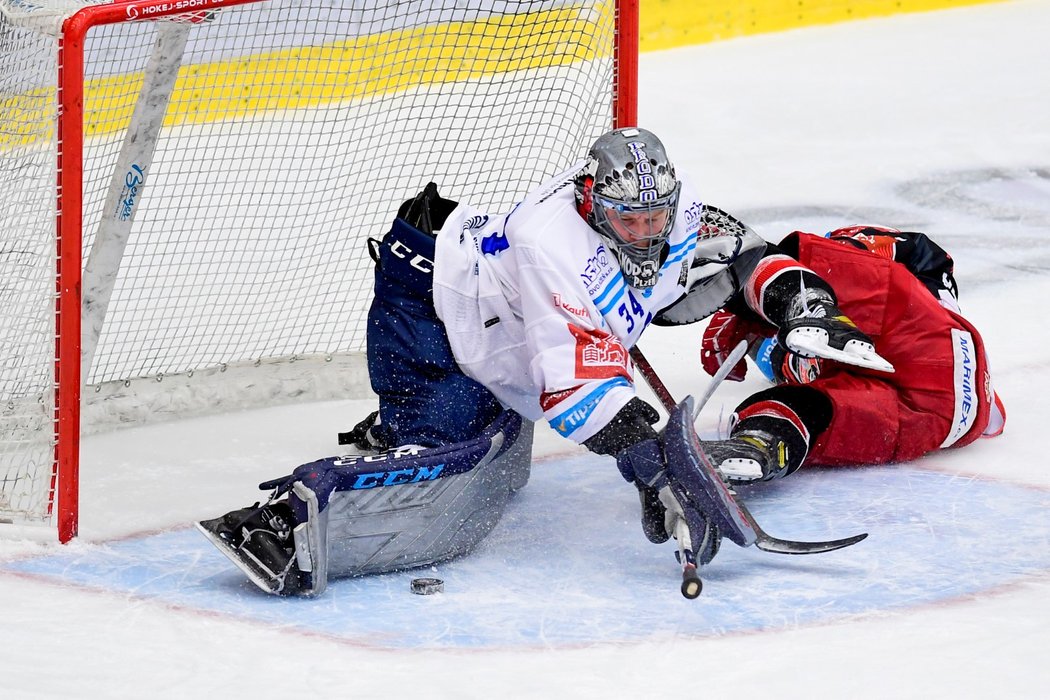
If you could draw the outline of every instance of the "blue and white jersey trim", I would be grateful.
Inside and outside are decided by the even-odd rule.
[[[685,241],[670,247],[668,257],[661,269],[667,268],[683,260],[694,251],[697,245],[697,236],[694,234]]]
[[[605,288],[593,301],[594,304],[603,316],[613,309],[617,303],[623,296],[626,289],[626,284],[621,271],[617,271]],[[611,297],[605,298],[611,294]]]
[[[585,397],[557,416],[549,420],[549,424],[560,434],[564,436],[570,435],[585,424],[594,410],[600,403],[602,398],[611,390],[617,387],[631,387],[630,383],[626,378],[618,377],[602,383]]]

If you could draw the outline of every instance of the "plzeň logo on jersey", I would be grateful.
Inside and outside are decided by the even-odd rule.
[[[598,329],[587,330],[568,323],[568,329],[576,340],[575,363],[575,376],[580,379],[603,379],[617,377],[631,378],[631,373],[628,367],[630,361],[628,351],[617,337]]]
[[[580,274],[581,279],[583,280],[589,294],[593,294],[612,273],[613,269],[609,262],[609,257],[606,249],[604,245],[599,245],[596,249],[594,255],[588,258],[584,269]]]

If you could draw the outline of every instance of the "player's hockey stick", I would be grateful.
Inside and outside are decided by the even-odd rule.
[[[700,413],[715,391],[736,365],[747,353],[749,346],[748,340],[741,340],[734,348],[713,376],[704,393],[697,402],[693,417],[694,422],[698,417]],[[639,348],[636,346],[630,350],[631,357],[645,380],[666,410],[670,411],[676,404],[672,395]]]
[[[635,365],[664,408],[669,412],[675,407],[676,403],[672,395],[640,349],[636,346],[629,351]],[[747,352],[749,345],[746,340],[741,340],[734,348],[713,376],[711,381],[698,401],[693,416],[694,421],[698,418],[701,411],[718,387]]]
[[[648,385],[652,390],[663,407],[668,411],[675,406],[675,402],[671,394],[640,349],[636,346],[630,349],[631,358]]]
[[[702,591],[702,582],[697,572],[698,566],[692,550],[684,544],[689,536],[687,524],[684,519],[679,519],[676,525],[676,538],[679,544],[679,557],[682,568],[681,594],[688,599],[693,599],[699,596]]]
[[[746,340],[741,340],[733,349],[713,376],[704,393],[698,400],[693,416],[694,423],[699,416],[702,410],[713,394],[715,390],[735,367],[739,361],[743,359],[749,348],[749,342]],[[648,369],[652,370],[651,364]]]
[[[682,533],[676,533],[676,539],[679,544],[679,560],[682,566],[682,580],[681,589],[682,595],[688,599],[693,599],[699,596],[702,590],[702,581],[697,573],[698,567],[695,556],[691,550],[683,545],[686,540]],[[633,347],[630,352],[633,360],[645,380],[666,410],[670,411],[675,405],[673,397],[639,348]],[[713,394],[714,390],[725,378],[731,370],[747,351],[748,345],[747,340],[742,340],[715,374],[701,399],[693,416],[694,423],[701,409]],[[677,528],[688,528],[684,520],[679,520]]]

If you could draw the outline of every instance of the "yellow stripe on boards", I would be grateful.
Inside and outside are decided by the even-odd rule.
[[[164,121],[166,126],[217,121],[270,111],[296,109],[393,93],[427,84],[450,83],[543,66],[561,66],[597,58],[609,58],[610,48],[599,40],[609,36],[613,6],[610,1],[597,11],[572,6],[541,12],[493,16],[475,21],[430,25],[353,38],[333,44],[287,49],[243,58],[189,66],[181,70]],[[996,0],[753,0],[747,3],[730,0],[640,0],[640,50],[649,51],[819,24],[1000,1]],[[125,130],[143,81],[141,72],[88,80],[85,84],[85,136],[99,136]],[[53,139],[54,89],[43,89],[0,99],[0,111],[8,122],[0,134],[0,151]]]
[[[601,45],[594,23],[582,21],[579,11],[571,8],[541,13],[496,16],[486,20],[430,26],[353,38],[342,42],[320,46],[296,48],[248,58],[193,66],[180,73],[164,125],[220,120],[260,112],[301,108],[399,92],[421,85],[467,81],[506,72],[553,66],[611,56],[611,47]],[[91,108],[104,112],[121,107],[103,101]],[[94,84],[91,92],[105,93]]]
[[[164,119],[164,126],[220,121],[269,111],[297,109],[399,92],[422,85],[461,82],[514,71],[561,66],[596,59],[611,59],[612,2],[599,11],[570,6],[542,12],[497,15],[474,21],[429,25],[358,37],[319,46],[299,47],[212,63],[190,65],[181,69]],[[125,130],[143,82],[142,72],[86,80],[84,87],[84,128],[86,138]],[[0,149],[30,144],[52,133],[45,125],[51,117],[52,89],[42,89],[0,100],[0,107],[6,115],[20,113],[23,117],[0,135]],[[34,114],[26,105],[39,105]]]
[[[762,33],[770,33],[814,25],[987,3],[1003,0],[753,0],[749,2],[734,2],[730,0],[640,0],[640,51],[661,50]]]

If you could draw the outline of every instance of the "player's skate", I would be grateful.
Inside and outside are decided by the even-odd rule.
[[[877,353],[871,340],[835,305],[829,299],[811,300],[807,303],[807,290],[803,289],[797,302],[800,306],[780,329],[782,345],[805,358],[826,358],[852,365],[890,373],[894,372],[893,365]],[[809,290],[809,294],[821,294],[815,290]]]
[[[680,502],[687,501],[718,529],[719,534],[742,547],[753,545],[765,551],[787,554],[806,554],[830,551],[855,544],[868,535],[862,534],[842,539],[820,542],[802,542],[771,537],[761,529],[742,502],[737,500],[734,493],[724,482],[707,453],[709,443],[703,444],[699,441],[692,423],[693,397],[689,397],[672,409],[667,424],[661,434],[661,445],[667,461],[668,478]]]
[[[289,506],[284,502],[238,509],[218,518],[199,522],[195,525],[213,544],[265,592],[281,595],[295,595],[299,590],[299,572],[296,565],[292,539],[293,515]]]
[[[729,439],[718,441],[700,441],[703,449],[713,465],[730,483],[741,484],[756,481],[773,479],[794,471],[791,450],[785,441],[765,431],[750,429],[734,433]]]

